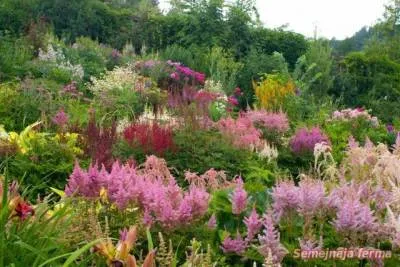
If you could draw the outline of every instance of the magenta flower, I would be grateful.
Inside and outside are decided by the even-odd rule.
[[[60,127],[62,127],[67,124],[68,120],[69,120],[69,116],[63,111],[65,110],[61,108],[57,113],[52,119],[53,123],[59,126]]]
[[[319,127],[315,127],[310,130],[306,128],[302,128],[297,131],[290,141],[290,145],[292,152],[298,155],[299,155],[306,153],[313,153],[315,144],[324,142],[328,144],[330,144],[329,138],[323,133]]]
[[[236,97],[232,96],[231,96],[229,97],[228,98],[228,103],[233,106],[238,106],[239,104],[239,102]]]
[[[170,76],[173,80],[179,81],[180,79],[180,77],[178,73],[177,72],[173,72]]]
[[[247,200],[248,202],[247,192],[245,191],[242,179],[239,177],[236,182],[236,187],[232,193],[231,196],[232,209],[232,213],[238,215],[242,213],[247,207]]]
[[[239,232],[238,231],[236,238],[234,239],[228,236],[224,238],[221,248],[224,253],[231,253],[240,254],[244,253],[247,247],[247,243],[241,236]]]

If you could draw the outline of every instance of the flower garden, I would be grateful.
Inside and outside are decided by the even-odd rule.
[[[228,266],[400,266],[400,124],[397,116],[382,112],[371,99],[371,105],[351,105],[330,96],[325,92],[322,97],[317,89],[324,87],[322,70],[312,73],[317,63],[309,64],[310,52],[301,57],[291,66],[282,53],[275,52],[266,59],[274,68],[251,67],[256,58],[241,62],[218,47],[203,51],[201,59],[185,56],[191,49],[172,47],[162,51],[139,51],[129,43],[117,49],[88,37],[77,37],[72,43],[36,28],[27,38],[12,39],[0,33],[0,60],[10,54],[14,57],[12,65],[0,64],[0,266],[104,266],[121,267],[185,266],[189,267]],[[316,51],[323,41],[314,40],[307,51]],[[249,69],[260,74],[247,76]],[[359,92],[358,97],[364,101],[366,96]]]

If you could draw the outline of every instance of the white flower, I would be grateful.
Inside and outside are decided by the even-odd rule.
[[[277,151],[276,147],[272,146],[267,142],[264,142],[262,150],[257,152],[260,158],[266,159],[265,158],[269,161],[273,160],[277,158],[279,154],[278,153],[278,149]]]

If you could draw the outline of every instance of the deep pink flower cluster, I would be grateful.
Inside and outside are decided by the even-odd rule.
[[[289,129],[289,121],[287,116],[285,113],[281,112],[273,113],[275,112],[270,112],[263,110],[251,110],[242,114],[242,116],[244,116],[248,118],[256,125],[264,128],[268,130],[269,131],[278,133],[282,134],[288,131]]]
[[[222,119],[218,121],[217,126],[220,132],[225,136],[231,139],[233,145],[239,148],[256,148],[262,145],[261,135],[261,131],[255,128],[252,122],[249,118],[245,117],[240,117],[235,120],[231,118]]]
[[[201,84],[204,84],[205,82],[205,74],[198,72],[197,72],[193,70],[188,67],[180,65],[176,65],[175,68],[177,73],[181,74],[186,77],[190,78],[194,78],[193,79]]]
[[[306,128],[302,128],[297,131],[290,141],[290,145],[292,152],[296,154],[297,155],[301,155],[307,153],[312,153],[314,150],[315,145],[318,143],[324,142],[329,144],[330,143],[329,139],[322,131],[319,127],[315,127],[310,130]]]
[[[174,148],[173,136],[173,132],[171,128],[167,127],[162,127],[156,123],[151,124],[141,123],[135,123],[125,128],[124,133],[124,137],[127,142],[132,146],[138,146],[143,149],[144,153],[153,153],[157,155],[163,155],[166,151]]]
[[[205,188],[192,184],[186,192],[178,186],[173,176],[169,172],[164,160],[151,156],[147,160],[143,168],[137,168],[127,165],[121,165],[117,162],[114,163],[109,173],[104,167],[100,170],[93,166],[87,171],[82,170],[77,163],[68,181],[65,191],[67,196],[79,196],[87,198],[98,198],[102,189],[106,190],[109,201],[121,209],[124,209],[130,205],[139,206],[144,214],[144,220],[147,225],[157,223],[166,228],[172,228],[187,224],[203,216],[206,212],[208,207],[209,195]]]

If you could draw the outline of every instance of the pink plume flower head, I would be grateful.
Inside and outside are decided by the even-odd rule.
[[[156,223],[163,227],[170,229],[183,225],[187,225],[203,216],[207,211],[209,199],[209,194],[205,188],[191,185],[189,189],[185,190],[178,186],[174,178],[169,171],[164,160],[149,156],[142,168],[126,165],[122,165],[116,162],[112,165],[111,171],[107,171],[104,167],[100,170],[96,167],[91,167],[88,171],[82,170],[77,164],[71,175],[65,188],[66,195],[71,197],[76,196],[83,197],[89,200],[100,198],[100,194],[104,189],[107,193],[108,201],[113,204],[121,210],[131,206],[139,208],[143,213],[143,220],[146,226],[150,226]]]
[[[210,218],[207,224],[208,228],[211,229],[216,229],[217,227],[217,222],[216,217],[214,212]]]
[[[280,236],[279,231],[275,228],[274,221],[272,217],[272,212],[268,211],[264,217],[264,223],[263,221],[264,229],[263,234],[259,235],[258,238],[260,245],[258,249],[259,253],[266,258],[272,255],[272,260],[274,264],[280,264],[283,259],[287,253],[287,251],[280,242]]]
[[[240,176],[236,181],[236,186],[234,190],[231,195],[232,211],[233,214],[238,215],[245,211],[247,207],[248,197],[247,192],[245,191],[243,182]]]
[[[253,207],[252,211],[249,217],[245,217],[244,220],[244,224],[246,225],[247,231],[247,235],[246,239],[249,243],[250,242],[254,239],[261,229],[263,224],[262,220],[258,214],[255,208]]]
[[[68,123],[69,117],[67,113],[65,113],[63,108],[62,107],[52,119],[52,122],[56,125],[60,127],[61,127],[65,126]]]
[[[234,253],[239,255],[244,253],[247,248],[247,243],[241,236],[239,232],[238,232],[235,239],[233,239],[229,236],[225,237],[225,238],[222,243],[221,249],[222,249],[224,253]]]
[[[264,110],[252,110],[246,112],[242,114],[242,116],[250,119],[254,125],[265,128],[269,131],[278,133],[282,134],[288,131],[289,129],[289,122],[288,118],[286,114],[282,112],[268,112]]]
[[[281,181],[273,188],[271,193],[273,202],[272,209],[273,207],[273,212],[275,219],[279,221],[279,220],[284,214],[286,212],[297,209],[299,201],[299,188],[295,186],[294,182],[291,180],[286,181]]]
[[[299,184],[297,206],[298,204],[298,211],[301,215],[306,216],[312,216],[314,215],[323,208],[326,202],[325,191],[325,187],[323,182],[319,180],[314,180],[310,178],[307,178],[302,180]]]

